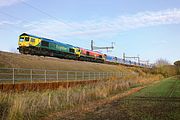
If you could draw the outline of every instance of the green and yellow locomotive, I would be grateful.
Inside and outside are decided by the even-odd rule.
[[[50,39],[39,37],[33,35],[29,35],[29,34],[24,33],[19,36],[19,43],[18,41],[19,48],[18,48],[20,53],[26,54],[37,55],[50,56],[66,58],[70,58],[75,59],[79,57],[80,55],[80,51],[78,47],[75,47],[71,45],[58,42],[55,41]]]
[[[25,54],[37,55],[50,56],[56,57],[69,59],[90,61],[97,62],[104,62],[105,59],[103,54],[101,53],[96,52],[88,50],[83,49],[78,47],[76,47],[72,45],[66,44],[49,39],[45,38],[39,37],[32,35],[24,33],[19,36],[19,43],[18,41],[19,48],[18,48],[20,53]]]

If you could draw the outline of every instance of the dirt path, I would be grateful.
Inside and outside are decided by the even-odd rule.
[[[47,117],[42,119],[43,120],[99,120],[105,120],[111,116],[113,116],[117,113],[119,112],[113,107],[116,107],[116,101],[132,94],[140,90],[145,87],[137,87],[123,93],[121,93],[103,100],[102,100],[91,102],[89,104],[70,110],[72,111],[66,110],[68,111],[59,112],[51,114]],[[113,110],[114,111],[109,111],[109,110]]]

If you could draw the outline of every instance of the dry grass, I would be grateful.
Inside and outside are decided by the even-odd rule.
[[[84,86],[80,86],[72,88],[67,89],[51,90],[39,92],[31,92],[9,93],[5,93],[1,92],[0,95],[0,115],[1,115],[0,119],[16,120],[29,119],[38,119],[52,112],[59,111],[61,111],[73,108],[79,105],[83,105],[87,103],[88,102],[100,99],[103,99],[130,88],[139,84],[144,84],[159,78],[155,76],[151,76],[151,79],[144,78],[140,79],[134,78],[134,76],[130,76],[132,77],[125,80],[116,80],[112,79],[107,81],[102,81],[98,83]],[[143,79],[147,79],[145,80],[143,82]]]

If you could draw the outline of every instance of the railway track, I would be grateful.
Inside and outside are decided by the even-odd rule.
[[[173,83],[170,90],[167,92],[167,97],[171,97],[174,92],[175,91],[177,86],[178,80],[175,80],[177,81]]]
[[[170,81],[168,82],[173,82],[171,85],[170,83],[168,88],[170,89],[164,89],[164,93],[165,93],[163,97],[163,95],[159,93],[158,97],[157,95],[152,96],[154,95],[149,96],[147,93],[149,92],[145,93],[145,97],[144,95],[142,96],[143,95],[138,96],[134,96],[129,98],[123,99],[126,101],[134,101],[143,102],[141,101],[148,102],[173,102],[180,103],[180,96],[174,96],[174,91],[175,93],[179,84],[179,80],[177,79],[174,81]]]
[[[129,98],[124,100],[127,101],[136,101],[143,102],[141,101],[150,102],[176,102],[180,103],[180,97],[133,97],[135,98]]]

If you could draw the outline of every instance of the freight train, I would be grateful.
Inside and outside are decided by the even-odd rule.
[[[53,40],[45,38],[32,35],[25,33],[24,33],[19,36],[18,45],[20,47],[16,48],[18,49],[20,53],[25,54],[37,55],[42,56],[47,56],[56,57],[60,58],[77,60],[102,63],[107,63],[120,64],[132,66],[149,67],[151,67],[141,63],[138,63],[113,56],[109,56],[109,55],[98,52],[93,51],[79,47],[68,44],[63,43]]]

